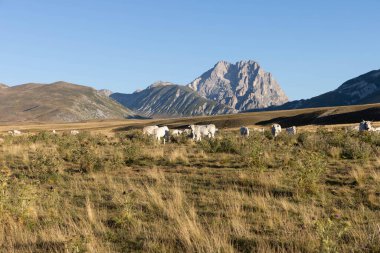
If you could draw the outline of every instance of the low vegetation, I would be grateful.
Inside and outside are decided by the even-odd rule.
[[[159,145],[136,130],[109,135],[82,132],[75,136],[62,133],[55,135],[45,132],[14,137],[4,135],[0,144],[0,252],[380,252],[380,135],[375,133],[360,133],[341,130],[332,132],[321,128],[314,132],[301,132],[293,137],[283,134],[275,139],[268,133],[252,133],[249,138],[241,138],[237,131],[220,130],[215,140],[206,140],[196,143],[185,137],[172,138],[167,145]]]

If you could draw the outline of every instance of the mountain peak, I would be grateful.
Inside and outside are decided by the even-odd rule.
[[[153,88],[163,86],[176,85],[170,82],[158,81],[157,81],[155,82],[149,86],[148,85],[148,89],[151,88]]]
[[[234,64],[232,64],[226,61],[220,61],[211,69],[203,74],[187,85],[202,96],[241,111],[251,109],[262,108],[275,105],[281,105],[289,100],[279,85],[275,80],[270,73],[264,71],[256,61],[250,60],[239,61]]]

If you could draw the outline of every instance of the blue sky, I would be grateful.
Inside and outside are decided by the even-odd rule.
[[[380,69],[380,0],[354,1],[350,0],[320,1],[288,0],[241,0],[237,1],[211,0],[58,0],[0,0],[0,82],[13,85],[29,82],[49,83],[60,80],[123,92],[132,92],[138,88],[143,88],[158,80],[186,84],[210,68],[219,60],[235,61],[252,59],[258,61],[265,70],[272,73],[291,99],[306,98],[334,89],[344,81],[374,69]]]

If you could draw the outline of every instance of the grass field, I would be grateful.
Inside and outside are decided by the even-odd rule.
[[[345,131],[342,126],[303,126],[295,137],[283,134],[274,140],[269,133],[252,133],[249,139],[241,139],[235,125],[228,123],[226,128],[220,124],[216,139],[196,143],[185,137],[174,138],[166,145],[161,145],[142,135],[138,127],[157,120],[144,121],[109,121],[68,124],[32,124],[0,126],[0,145],[0,252],[380,252],[380,134]],[[158,121],[173,126],[187,125],[191,119]],[[4,131],[17,128],[25,132],[22,136],[10,137]],[[81,129],[80,135],[72,136],[66,132],[71,129]],[[192,119],[197,122],[221,119],[216,117]],[[58,130],[57,136],[51,133],[52,128]],[[119,131],[130,127],[129,131]]]

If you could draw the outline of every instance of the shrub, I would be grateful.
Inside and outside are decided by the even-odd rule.
[[[62,161],[59,155],[55,149],[49,148],[45,148],[47,149],[37,149],[35,153],[34,153],[29,157],[30,163],[31,168],[35,170],[44,171],[56,171],[61,167]]]
[[[358,159],[367,160],[370,156],[373,151],[372,147],[368,144],[364,142],[359,141],[352,138],[348,138],[344,144],[343,149],[341,154],[342,158],[349,159]]]
[[[128,142],[123,143],[123,147],[124,159],[127,164],[129,164],[135,161],[138,157],[138,149],[137,145],[130,141],[126,141]]]
[[[302,151],[297,155],[300,159],[295,162],[294,167],[294,174],[292,178],[294,179],[296,189],[298,193],[315,193],[318,188],[322,174],[326,172],[326,163],[323,159],[320,154],[312,152]]]
[[[198,142],[198,144],[205,152],[212,153],[231,153],[238,154],[240,149],[239,145],[236,140],[233,139],[233,137],[222,137],[224,138],[206,139],[201,140],[203,141]]]

